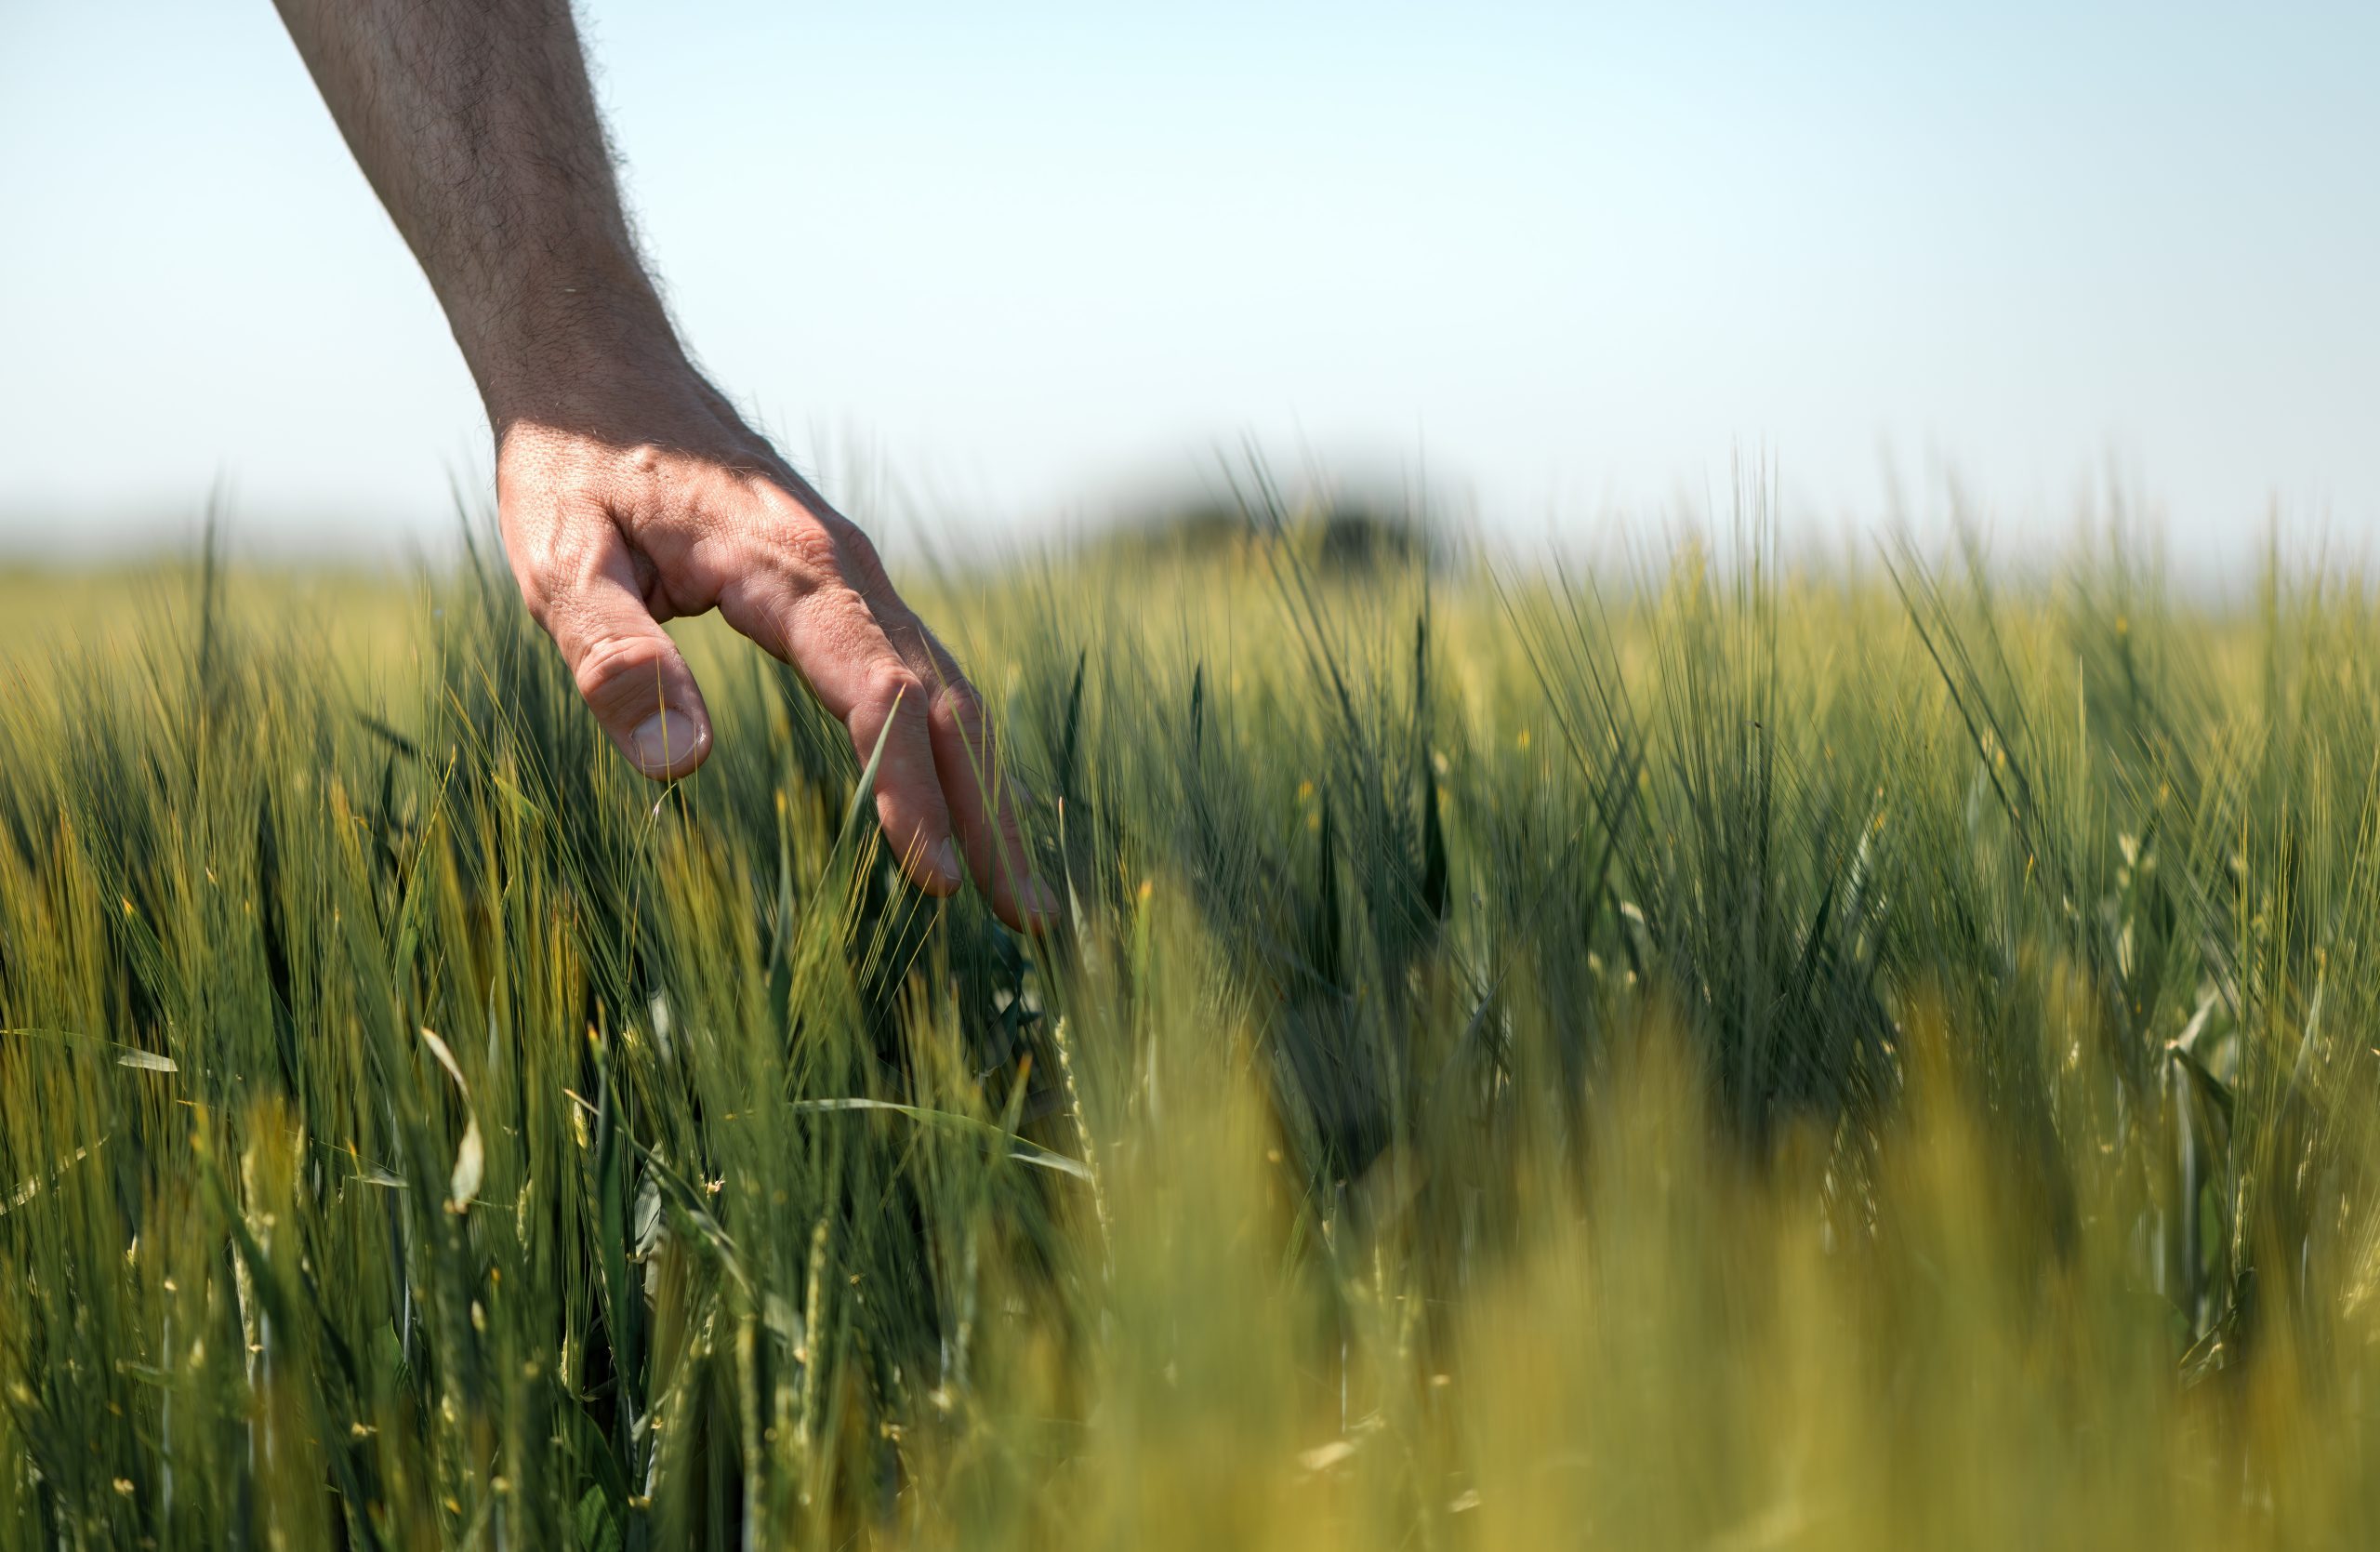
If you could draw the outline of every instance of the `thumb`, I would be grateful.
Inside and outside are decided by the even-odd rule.
[[[587,706],[616,746],[642,774],[656,780],[687,776],[703,763],[712,746],[709,718],[698,686],[676,643],[656,622],[635,584],[633,564],[623,538],[606,524],[606,538],[568,577],[545,579],[543,622],[560,649]]]

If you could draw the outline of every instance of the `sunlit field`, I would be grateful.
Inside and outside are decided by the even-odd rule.
[[[899,884],[868,820],[861,762],[788,672],[706,622],[685,630],[719,727],[710,764],[664,791],[604,744],[490,550],[439,577],[328,580],[218,566],[0,587],[0,1539],[31,1547],[1814,1548],[2373,1546],[2380,1529],[2380,613],[2360,582],[2274,573],[2239,606],[2196,603],[2104,548],[2022,581],[1955,549],[1803,573],[1757,537],[1686,544],[1633,575],[1497,560],[1387,528],[1310,523],[1258,496],[1253,518],[917,581],[995,709],[1063,920],[1038,942]]]

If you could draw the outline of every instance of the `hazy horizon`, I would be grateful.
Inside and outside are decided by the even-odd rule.
[[[2222,573],[2260,544],[2267,520],[2353,543],[2380,529],[2379,215],[2358,145],[2380,144],[2380,99],[2360,78],[2380,33],[2373,8],[2014,5],[1915,17],[1881,6],[1667,7],[1224,6],[1179,19],[1031,4],[990,17],[939,4],[817,12],[606,0],[582,8],[633,206],[690,343],[721,381],[864,524],[1026,537],[1200,484],[1238,449],[1429,489],[1505,537],[1569,539],[1606,522],[1659,526],[1728,486],[1739,458],[1775,469],[1787,531],[1822,537],[1940,511],[1953,472],[1994,529],[2034,543],[2112,485],[2153,511],[2175,554]],[[89,8],[19,0],[0,56],[0,200],[23,237],[0,248],[0,555],[112,555],[187,535],[219,485],[247,545],[300,553],[389,555],[452,533],[455,487],[484,502],[485,428],[442,317],[262,0]]]

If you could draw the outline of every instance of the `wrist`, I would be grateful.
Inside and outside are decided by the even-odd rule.
[[[616,399],[624,384],[663,382],[694,370],[657,298],[640,272],[631,278],[584,276],[529,279],[502,306],[451,311],[456,335],[499,441],[509,427],[526,419],[562,425],[589,418]]]

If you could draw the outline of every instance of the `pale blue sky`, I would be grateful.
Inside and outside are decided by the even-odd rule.
[[[2167,510],[2183,550],[2243,554],[2268,505],[2358,540],[2380,530],[2380,5],[1245,5],[778,6],[600,0],[586,10],[600,81],[650,248],[696,352],[866,523],[901,503],[844,473],[867,462],[975,530],[1096,512],[1118,492],[1192,477],[1241,438],[1350,467],[1426,468],[1515,534],[1570,533],[1726,483],[1733,448],[1767,449],[1793,513],[1829,529],[1882,515],[1887,449],[1912,487],[1947,460],[2013,525],[2056,518],[2112,462]],[[320,547],[450,530],[449,476],[484,478],[483,425],[432,298],[348,157],[265,0],[166,4],[0,0],[0,551],[104,546],[186,524],[220,473],[253,539]]]

